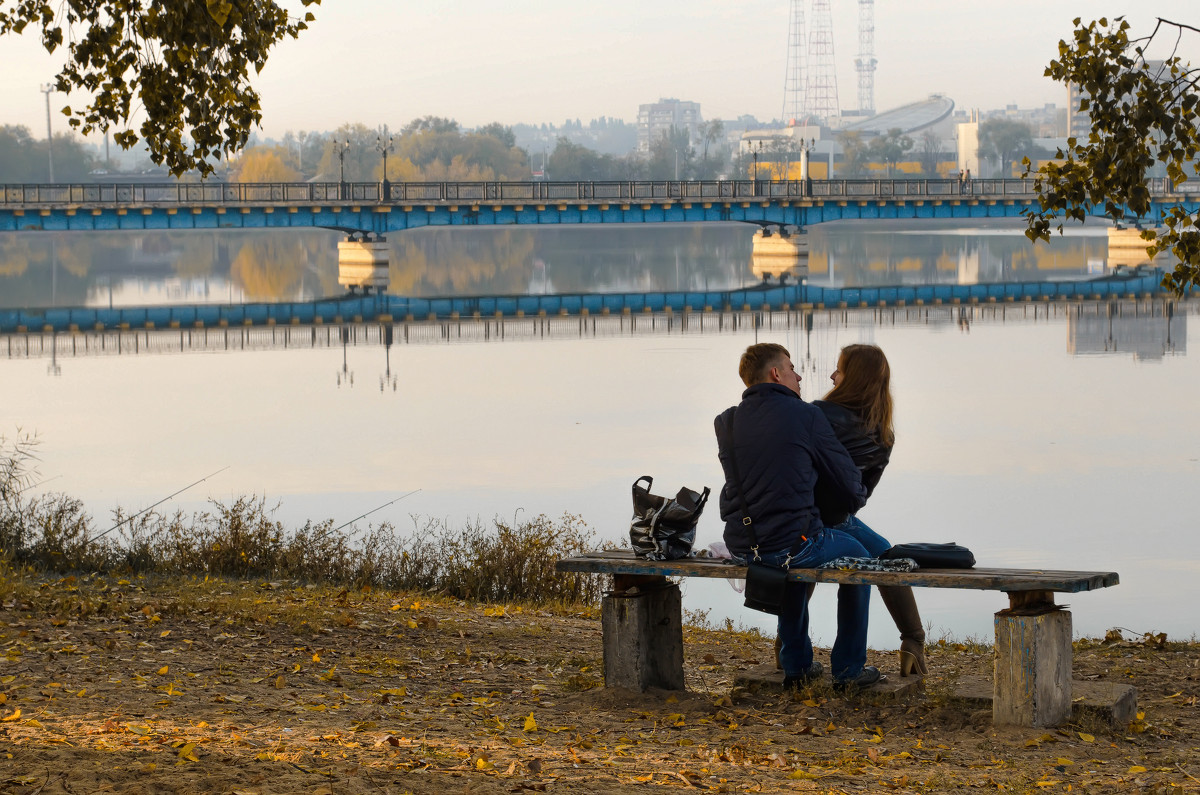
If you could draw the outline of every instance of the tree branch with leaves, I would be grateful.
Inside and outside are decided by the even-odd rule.
[[[1061,233],[1064,219],[1081,221],[1097,207],[1116,222],[1137,220],[1162,229],[1143,230],[1149,257],[1169,249],[1180,262],[1163,280],[1164,286],[1178,292],[1200,284],[1200,233],[1197,213],[1181,204],[1166,209],[1153,218],[1148,173],[1161,163],[1174,186],[1196,177],[1193,164],[1200,149],[1200,118],[1198,114],[1200,72],[1176,55],[1184,36],[1200,33],[1196,27],[1159,18],[1148,37],[1130,39],[1128,22],[1117,16],[1110,25],[1106,17],[1085,25],[1076,17],[1074,40],[1059,43],[1059,58],[1051,62],[1044,73],[1057,81],[1078,86],[1082,97],[1078,109],[1091,117],[1091,130],[1086,140],[1069,137],[1066,149],[1057,151],[1058,160],[1033,171],[1041,208],[1028,214],[1027,237],[1048,240],[1052,225]],[[1163,60],[1149,60],[1147,50],[1161,35],[1171,53]],[[1033,172],[1029,159],[1025,158],[1026,176]]]
[[[212,173],[211,160],[240,150],[261,120],[260,97],[250,83],[250,70],[261,73],[271,48],[285,38],[296,38],[314,18],[311,11],[296,19],[273,0],[70,0],[64,4],[42,0],[0,0],[0,35],[22,34],[29,28],[40,29],[42,43],[50,54],[67,47],[67,61],[55,78],[55,90],[62,93],[80,92],[88,97],[84,108],[63,107],[69,125],[85,134],[116,129],[114,140],[126,150],[142,138],[149,148],[152,160],[177,175],[189,170]],[[304,7],[320,4],[320,0],[300,0]],[[135,117],[144,114],[135,131]]]

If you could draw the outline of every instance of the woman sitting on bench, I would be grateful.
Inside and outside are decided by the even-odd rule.
[[[894,442],[892,397],[890,391],[890,368],[885,355],[877,345],[851,344],[841,350],[836,371],[830,376],[834,386],[824,398],[813,402],[824,413],[835,433],[860,470],[869,498],[889,461]],[[900,674],[924,676],[927,672],[924,650],[925,633],[911,586],[879,586],[878,591],[900,632]],[[815,495],[823,524],[850,535],[860,542],[872,556],[878,556],[892,545],[823,491],[818,481]]]

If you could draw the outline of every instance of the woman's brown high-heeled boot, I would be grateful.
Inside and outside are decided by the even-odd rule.
[[[878,591],[894,622],[900,633],[901,641],[899,654],[900,676],[905,677],[913,675],[924,677],[928,672],[924,651],[925,633],[911,586],[879,586]]]

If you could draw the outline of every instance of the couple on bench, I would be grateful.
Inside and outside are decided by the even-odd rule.
[[[750,345],[740,359],[739,374],[747,387],[738,406],[726,410],[715,421],[719,455],[726,479],[719,498],[725,541],[732,555],[773,565],[811,569],[839,557],[876,557],[892,545],[853,515],[866,503],[886,467],[894,441],[889,365],[880,347],[855,343],[842,349],[829,394],[811,404],[801,399],[800,378],[785,347],[772,343]],[[835,690],[869,686],[883,677],[877,668],[865,665],[870,585],[839,585],[836,638],[829,657]],[[824,667],[814,659],[809,630],[808,601],[815,583],[789,582],[785,604],[778,618],[778,658],[788,688],[823,677]],[[904,586],[879,587],[880,594],[901,633],[900,675],[925,675],[924,631],[911,588]]]

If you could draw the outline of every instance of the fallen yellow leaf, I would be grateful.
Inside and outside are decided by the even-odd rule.
[[[158,675],[166,675],[169,671],[169,666],[165,665],[156,671]]]
[[[1080,732],[1078,737],[1084,742],[1090,743],[1095,741],[1095,737],[1091,734]]]
[[[165,630],[160,633],[160,638],[164,638],[170,635],[171,634],[171,630]]]
[[[533,732],[538,730],[538,726],[533,713],[532,713],[525,719],[524,726],[524,732]]]
[[[1127,771],[1128,774],[1134,774],[1143,773],[1147,772],[1147,768],[1139,765],[1135,765],[1130,767]]]
[[[276,678],[274,687],[277,689],[284,689],[286,685],[285,677],[281,674]]]
[[[21,711],[18,707],[12,714],[0,718],[0,722],[14,721],[20,718]]]
[[[321,658],[319,652],[318,653],[314,653],[312,656],[312,662],[320,662]]]

